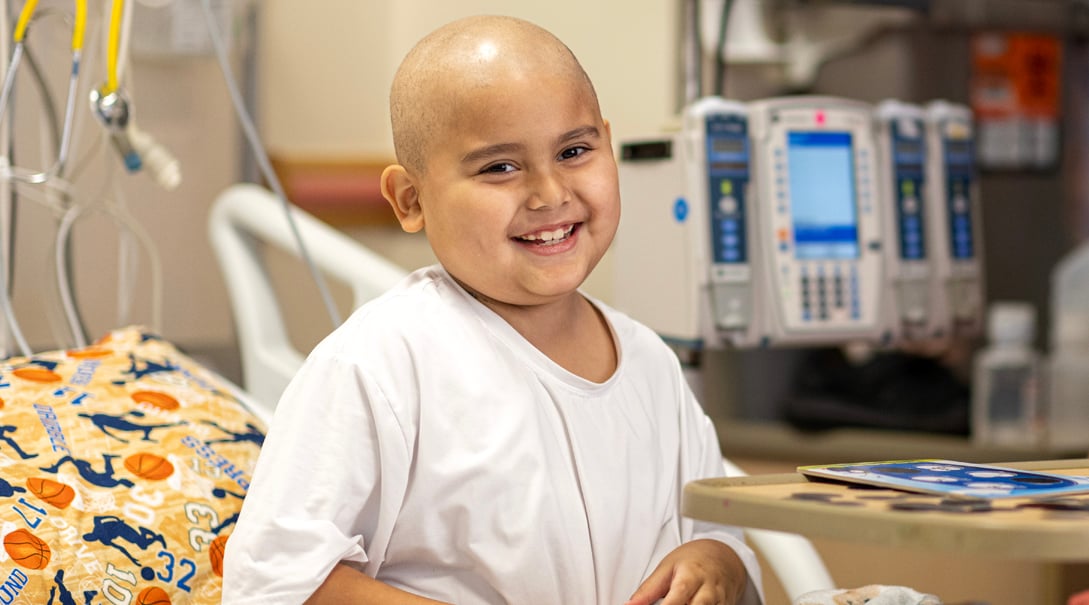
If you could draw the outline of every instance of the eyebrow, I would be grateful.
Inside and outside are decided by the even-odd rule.
[[[519,143],[500,143],[479,148],[471,151],[462,158],[461,162],[466,164],[473,163],[495,156],[513,153],[523,150],[524,146]],[[597,127],[590,125],[574,129],[558,137],[557,142],[561,144],[583,137],[598,138],[600,133]]]
[[[502,143],[491,145],[476,149],[466,154],[462,159],[462,164],[475,163],[490,157],[517,152],[523,149],[523,145],[516,143]]]

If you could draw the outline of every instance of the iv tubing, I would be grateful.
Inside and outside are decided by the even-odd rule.
[[[40,182],[48,179],[50,173],[62,174],[66,163],[71,140],[75,103],[85,34],[87,6],[86,0],[75,0],[75,11],[72,38],[72,62],[61,141],[59,145],[57,162],[55,168],[36,175],[31,175],[31,182]],[[27,0],[21,12],[13,35],[14,47],[0,93],[0,120],[4,116],[14,84],[16,74],[24,52],[24,41],[28,27],[36,7],[38,0]]]
[[[23,7],[16,24],[13,39],[16,44],[21,44],[29,24],[31,17],[35,10],[37,4],[37,0],[27,0]]]
[[[124,0],[113,0],[111,9],[107,53],[107,83],[101,91],[104,96],[116,91],[119,85],[118,66],[119,59],[120,35],[124,5]]]
[[[75,5],[75,13],[73,29],[72,44],[72,52],[78,52],[82,51],[86,24],[87,7],[86,0],[76,0]]]
[[[77,91],[86,23],[87,5],[86,0],[76,0],[72,40],[72,65],[69,82],[61,140],[59,145],[56,170],[57,174],[63,174],[67,162],[73,127],[75,102]]]
[[[61,140],[59,145],[56,169],[56,174],[63,174],[67,163],[74,121],[75,99],[77,92],[82,51],[74,49],[73,54],[72,67],[67,94]]]
[[[200,0],[208,30],[209,36],[212,42],[235,110],[244,132],[250,144],[262,173],[281,202],[291,231],[299,247],[300,256],[304,261],[319,290],[334,328],[341,324],[341,318],[323,277],[316,268],[300,233],[290,210],[290,205],[281,183],[272,167],[261,143],[255,126],[247,113],[231,69],[222,38],[217,28],[210,4],[211,0]]]
[[[77,219],[86,211],[90,210],[106,212],[121,229],[122,233],[126,230],[133,235],[144,248],[150,259],[152,286],[152,329],[161,330],[161,316],[163,277],[160,269],[161,263],[152,238],[126,210],[115,202],[108,202],[104,208],[96,208],[73,204],[64,214],[55,238],[54,258],[57,275],[57,284],[60,289],[65,314],[72,335],[78,348],[88,346],[72,295],[67,267],[64,260],[67,253],[70,233]]]

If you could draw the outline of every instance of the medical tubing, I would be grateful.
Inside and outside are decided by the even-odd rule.
[[[6,284],[7,276],[5,270],[5,275],[0,278],[0,298],[2,298],[2,304],[4,313],[13,336],[22,355],[28,357],[31,355],[31,350],[22,332],[14,313],[13,307]]]
[[[78,88],[81,57],[81,51],[74,49],[73,54],[72,66],[66,100],[64,121],[62,123],[62,131],[58,151],[55,173],[62,176],[66,167],[73,129],[75,102]]]
[[[209,0],[200,0],[209,34],[236,113],[263,175],[282,204],[292,234],[299,248],[299,252],[318,288],[334,328],[343,323],[323,277],[313,262],[293,216],[291,212],[291,205],[275,172],[272,167],[253,123],[246,110],[229,64],[224,43],[216,25]]]
[[[131,37],[131,30],[133,10],[133,2],[126,2],[124,5],[121,26],[121,37],[119,45],[118,54],[117,77],[119,83],[125,79],[126,70],[131,59],[128,50]]]
[[[79,53],[83,48],[86,24],[87,7],[86,0],[75,0],[75,10],[72,41],[72,49],[73,53]]]
[[[84,206],[74,205],[65,212],[57,231],[57,238],[53,246],[53,259],[57,272],[57,285],[60,289],[61,301],[64,308],[64,315],[77,347],[87,347],[87,337],[84,333],[83,321],[79,317],[79,312],[75,305],[75,297],[72,293],[72,282],[68,264],[64,261],[68,254],[72,228],[79,216],[88,208]],[[132,233],[147,253],[151,275],[151,328],[158,331],[162,330],[162,269],[158,251],[154,241],[124,208],[118,206],[114,205],[103,207],[100,211],[105,212],[125,231]],[[119,282],[125,281],[125,277],[119,277]]]
[[[0,263],[0,305],[18,347],[23,356],[31,356],[31,350],[22,332],[14,313],[13,303],[10,297],[8,285],[9,276],[12,272],[13,263]],[[6,357],[9,351],[4,350]]]
[[[13,39],[16,44],[21,43],[27,31],[31,17],[36,9],[37,0],[26,0],[18,18],[14,32]]]
[[[30,356],[31,350],[23,334],[16,318],[8,286],[8,282],[11,271],[11,265],[0,267],[0,305],[20,352],[25,356]],[[4,351],[5,356],[9,351]]]
[[[51,147],[60,149],[61,133],[62,127],[59,122],[56,107],[56,102],[53,92],[45,78],[40,66],[31,47],[24,47],[24,59],[26,63],[41,98],[41,104],[43,108],[42,114],[46,117],[50,135]]]
[[[684,94],[683,105],[687,106],[702,96],[702,43],[700,31],[700,0],[687,0],[684,5],[682,44],[685,50],[684,55]]]
[[[113,0],[110,17],[107,51],[107,81],[105,87],[100,91],[104,96],[116,91],[119,85],[118,64],[120,45],[122,18],[124,10],[124,0]]]
[[[3,118],[9,105],[9,100],[15,81],[15,76],[22,59],[24,46],[22,40],[15,43],[2,86],[0,89],[0,119],[4,119]]]
[[[86,19],[86,0],[76,0],[72,39],[72,63],[66,100],[65,114],[60,141],[58,145],[58,158],[55,166],[31,177],[30,181],[37,182],[48,179],[50,172],[62,174],[66,163],[71,140],[72,129],[82,52],[85,37]],[[25,37],[38,0],[28,0],[20,14],[13,37],[15,45],[0,94],[0,120],[5,115],[14,85],[15,77],[25,49]],[[43,83],[43,91],[47,88]],[[40,72],[38,77],[41,82]]]
[[[0,226],[5,231],[0,234],[0,264],[10,267],[13,235],[14,235],[13,218],[15,211],[15,197],[13,187],[10,182],[5,179],[0,179]],[[14,149],[14,129],[9,127],[9,123],[0,118],[0,156],[7,156],[9,161]],[[9,31],[10,23],[10,0],[0,0],[0,33]],[[4,58],[8,56],[10,39],[0,34],[0,57]],[[0,333],[0,343],[4,338],[4,334]],[[1,69],[6,69],[6,65]]]
[[[122,192],[119,185],[115,185],[116,201],[108,206],[107,210],[123,228],[136,237],[137,241],[143,246],[148,257],[152,283],[151,318],[151,325],[154,331],[161,332],[162,328],[162,305],[163,281],[161,265],[161,261],[153,239],[132,216],[125,207],[116,200],[122,200]],[[119,277],[119,297],[123,286]],[[121,305],[119,300],[118,308],[120,313]]]
[[[56,173],[63,175],[65,167],[67,162],[73,127],[75,102],[77,92],[82,53],[85,35],[87,8],[86,0],[75,0],[75,12],[72,39],[72,61],[65,110],[61,139],[58,150]]]
[[[714,86],[715,94],[725,98],[726,74],[727,67],[726,52],[727,34],[731,11],[733,4],[733,0],[723,0],[723,6],[720,14],[719,27],[716,44]]]
[[[66,261],[68,236],[76,219],[82,211],[82,206],[74,204],[65,213],[57,230],[54,248],[54,255],[55,269],[57,273],[57,284],[60,290],[61,300],[70,331],[74,339],[76,348],[83,348],[87,346],[87,341],[83,332],[83,327],[78,315],[72,293],[69,270]]]

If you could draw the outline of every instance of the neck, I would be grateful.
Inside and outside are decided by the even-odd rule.
[[[502,318],[532,345],[566,370],[593,382],[604,382],[616,371],[617,355],[608,323],[596,307],[578,292],[574,292],[560,299],[537,305],[513,305],[492,299],[465,287],[467,292]]]

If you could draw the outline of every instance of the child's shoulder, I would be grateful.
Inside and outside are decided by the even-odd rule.
[[[460,301],[457,285],[439,265],[431,265],[414,270],[388,291],[362,305],[352,313],[352,319],[359,321],[387,320],[398,315],[411,314],[428,308],[435,305],[450,306]]]
[[[345,322],[326,338],[319,346],[340,348],[348,343],[367,342],[373,344],[389,339],[404,339],[418,333],[425,333],[438,325],[449,325],[465,312],[466,303],[457,285],[440,266],[436,265],[415,270],[391,289],[354,310]]]

